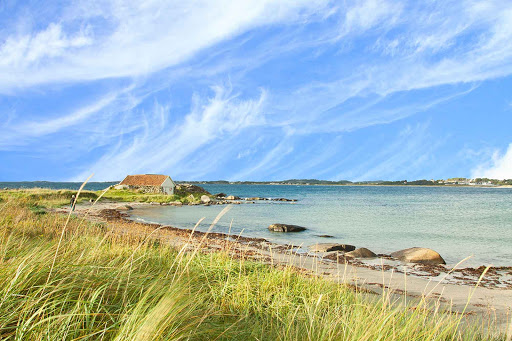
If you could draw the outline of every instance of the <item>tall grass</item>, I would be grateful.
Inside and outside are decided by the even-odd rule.
[[[389,295],[380,296],[372,295],[314,276],[307,276],[287,267],[279,269],[256,262],[234,257],[227,252],[203,253],[170,248],[162,242],[148,237],[150,231],[115,233],[115,226],[91,223],[72,217],[66,227],[51,275],[50,269],[66,217],[52,213],[38,214],[29,209],[26,204],[12,198],[0,204],[0,339],[25,340],[200,340],[213,339],[236,340],[478,340],[493,339],[478,329],[460,329],[458,317],[439,311],[433,312],[425,302],[417,301],[413,309],[400,303],[391,304]]]

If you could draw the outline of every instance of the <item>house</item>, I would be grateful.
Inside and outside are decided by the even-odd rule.
[[[114,188],[119,189],[136,189],[141,191],[145,193],[161,193],[169,195],[173,195],[176,185],[170,176],[157,174],[144,174],[140,175],[129,175],[121,182]]]

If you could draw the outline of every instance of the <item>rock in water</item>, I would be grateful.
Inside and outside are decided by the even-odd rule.
[[[366,248],[359,248],[345,254],[345,257],[360,258],[374,258],[378,256],[373,252],[370,250]]]
[[[116,207],[117,210],[126,211],[134,210],[132,209],[134,208],[128,205],[124,205]]]
[[[434,265],[441,264],[446,264],[445,260],[436,251],[426,248],[415,247],[411,248],[398,251],[391,253],[391,256],[399,260],[404,262],[426,264]]]
[[[310,251],[315,252],[324,252],[339,251],[343,251],[347,252],[350,251],[355,250],[355,246],[346,244],[330,243],[318,243],[313,245],[309,246]]]
[[[205,203],[205,204],[210,202],[211,201],[210,197],[206,195],[202,195],[200,199],[201,201],[201,202]]]
[[[231,195],[230,195],[225,198],[228,200],[240,200],[240,197]]]
[[[306,228],[301,226],[285,224],[272,224],[267,228],[271,231],[276,232],[298,232],[306,230]]]

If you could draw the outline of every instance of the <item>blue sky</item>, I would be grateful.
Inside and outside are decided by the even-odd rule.
[[[419,179],[466,177],[512,178],[512,1],[402,1],[372,0],[350,1],[299,0],[195,1],[23,1],[7,0],[0,3],[0,181],[38,180],[81,181],[93,172],[95,181],[122,179],[128,173],[166,173],[179,180],[275,180],[293,178],[314,178],[334,180]]]

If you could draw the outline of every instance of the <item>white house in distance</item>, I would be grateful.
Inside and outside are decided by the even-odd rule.
[[[140,175],[129,175],[121,182],[114,188],[119,189],[134,189],[141,190],[145,193],[161,193],[169,195],[173,195],[176,185],[170,176],[166,175],[154,174],[142,174]]]

